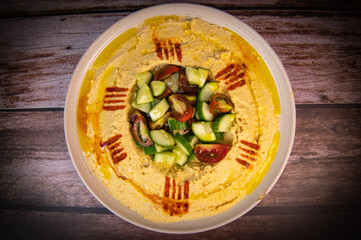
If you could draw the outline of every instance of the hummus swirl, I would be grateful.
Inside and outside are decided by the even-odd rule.
[[[148,19],[138,26],[127,31],[115,39],[103,50],[87,73],[79,96],[78,111],[78,133],[82,148],[90,167],[114,198],[149,220],[159,222],[169,222],[202,218],[220,213],[230,208],[240,201],[258,185],[269,168],[277,150],[279,139],[279,124],[280,106],[276,88],[271,74],[259,54],[243,39],[231,31],[201,20],[177,16],[163,16]],[[218,92],[229,96],[233,103],[236,119],[230,131],[225,134],[224,141],[231,146],[227,156],[218,164],[208,164],[195,160],[182,167],[172,166],[153,162],[151,158],[136,146],[130,131],[129,112],[135,97],[136,73],[149,70],[153,73],[165,64],[175,64],[181,66],[201,67],[210,70],[210,80],[219,82]]]

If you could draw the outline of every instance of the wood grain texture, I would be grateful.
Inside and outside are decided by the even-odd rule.
[[[183,235],[181,234],[164,234],[143,229],[130,224],[119,218],[114,215],[106,214],[101,215],[55,212],[44,212],[0,210],[2,231],[0,230],[1,235],[7,239],[88,239],[144,239],[144,235],[148,239],[172,239],[176,240],[191,239],[269,239],[358,239],[361,235],[361,231],[356,220],[360,213],[359,211],[339,213],[337,212],[320,213],[319,211],[311,212],[301,212],[297,214],[282,212],[272,215],[256,215],[248,214],[222,227],[210,231],[194,234]]]
[[[361,201],[361,161],[361,108],[306,108],[297,108],[297,128],[295,141],[291,156],[283,174],[273,189],[258,206],[262,207],[344,205],[358,205]],[[102,206],[91,195],[85,187],[78,176],[68,154],[64,139],[63,126],[63,111],[54,112],[50,111],[39,112],[33,111],[28,112],[2,112],[0,116],[0,155],[2,172],[0,176],[0,199],[3,206],[40,206],[97,208]]]
[[[296,104],[361,103],[361,86],[360,82],[361,68],[360,56],[361,52],[361,33],[359,12],[286,11],[244,10],[246,11],[229,11],[261,34],[279,56],[285,67],[293,87]],[[128,13],[109,13],[107,14],[92,14],[0,19],[0,28],[3,32],[0,36],[0,108],[7,109],[16,108],[63,108],[68,86],[73,72],[82,55],[91,44],[100,34],[117,21],[123,18]]]
[[[110,0],[106,1],[98,0],[77,0],[79,1],[69,0],[60,1],[50,0],[45,1],[39,0],[33,0],[29,1],[21,0],[15,0],[11,1],[1,1],[0,16],[7,17],[37,15],[63,14],[78,13],[86,13],[124,11],[129,11],[138,10],[147,7],[160,4],[177,2],[201,4],[223,9],[261,8],[282,8],[293,9],[297,8],[326,9],[359,9],[359,5],[357,0],[342,1],[338,0],[331,1],[327,0],[314,1],[310,0],[299,1],[295,0],[281,0],[277,1],[273,0],[261,0],[257,1],[247,0],[240,1],[224,0],[219,1],[201,0],[188,0],[184,1],[172,0],[156,0],[152,1],[142,0]]]

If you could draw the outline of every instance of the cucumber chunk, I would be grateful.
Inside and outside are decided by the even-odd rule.
[[[168,110],[170,106],[166,99],[162,99],[159,103],[154,106],[149,112],[150,117],[153,122],[161,118]]]
[[[164,80],[165,83],[168,88],[174,93],[178,92],[179,88],[179,72],[176,72],[172,74]]]
[[[188,121],[182,122],[181,122],[177,120],[173,117],[171,117],[168,119],[169,129],[172,130],[185,130],[189,128],[189,126]]]
[[[196,122],[192,123],[192,130],[195,135],[196,136],[202,141],[214,141],[216,140],[216,136],[212,129],[212,123],[210,122],[204,122],[200,121],[202,122]]]
[[[172,149],[175,144],[175,140],[173,136],[169,133],[162,129],[160,130],[156,130],[150,131],[150,136],[154,143],[158,144],[160,146],[168,149]]]
[[[194,160],[198,160],[195,155],[193,151],[189,156],[188,158],[188,162]]]
[[[160,81],[152,81],[150,84],[150,85],[153,95],[154,96],[156,97],[160,95],[164,92],[166,88],[166,84],[164,82]]]
[[[153,101],[154,100],[150,87],[146,84],[145,84],[137,91],[136,98],[136,104],[140,104],[149,103]]]
[[[152,72],[148,71],[144,71],[146,72],[141,72],[136,74],[136,79],[138,87],[140,88],[145,84],[149,84],[150,80],[151,81],[153,74],[152,76]]]
[[[223,141],[224,137],[223,139],[223,132],[214,132],[214,133],[216,137],[216,139],[212,141],[202,141],[202,143],[218,143],[222,141]]]
[[[162,152],[166,150],[168,149],[166,148],[165,148],[157,144],[154,144],[155,150],[157,152]]]
[[[156,153],[157,151],[156,152],[156,148],[154,145],[152,146],[142,148],[144,149],[144,153],[147,155],[151,155]]]
[[[188,80],[189,83],[199,85],[198,69],[197,71],[197,69],[192,67],[186,66],[185,69],[186,76]]]
[[[188,155],[189,155],[193,152],[193,148],[186,138],[184,138],[178,131],[175,136],[175,140],[177,144],[177,146],[178,146]]]
[[[213,126],[213,131],[216,132],[225,132],[229,131],[235,119],[235,114],[226,114],[224,115],[219,117],[215,119]]]
[[[137,104],[135,100],[134,102],[132,102],[131,106],[134,108],[146,113],[150,113],[149,112],[151,109],[151,103]]]
[[[196,108],[197,114],[200,120],[208,121],[212,121],[214,119],[214,115],[210,112],[210,108],[208,104],[209,103],[207,103],[203,101],[198,101],[197,104]]]
[[[198,68],[198,76],[199,80],[198,78],[199,83],[198,85],[199,87],[203,87],[207,79],[208,79],[209,71],[208,69]]]
[[[185,137],[192,147],[193,149],[194,147],[198,142],[199,144],[199,138],[194,135],[190,135],[191,134],[183,136]]]
[[[177,145],[173,150],[173,152],[176,156],[175,157],[175,163],[179,166],[183,166],[187,163],[188,159],[188,155],[180,148],[181,147]]]
[[[153,160],[154,162],[165,163],[171,165],[174,163],[176,156],[176,154],[172,152],[166,151],[165,152],[157,153],[155,153]]]
[[[198,101],[210,101],[215,92],[217,91],[219,83],[214,81],[206,84],[204,86],[200,91],[198,97]]]

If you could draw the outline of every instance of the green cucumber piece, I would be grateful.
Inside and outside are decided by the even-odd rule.
[[[196,122],[192,123],[192,130],[195,135],[196,136],[202,141],[214,141],[216,140],[216,136],[212,129],[212,123],[210,122]]]
[[[183,151],[179,145],[178,145],[173,149],[173,153],[177,156],[175,158],[175,162],[179,167],[183,166],[187,163],[188,159],[188,155]]]
[[[197,114],[200,120],[208,121],[212,121],[214,119],[214,115],[210,112],[210,108],[208,104],[209,103],[207,103],[203,101],[198,101],[197,104],[196,108]]]
[[[198,97],[198,101],[210,101],[215,92],[217,91],[219,83],[214,81],[206,84],[204,86],[200,91]]]
[[[193,152],[193,148],[186,138],[184,138],[178,131],[175,136],[175,140],[177,144],[177,146],[178,146],[188,155],[189,155]]]
[[[198,160],[195,155],[193,151],[189,156],[188,159],[188,161],[196,160],[197,159]]]
[[[184,136],[190,144],[192,147],[193,149],[198,142],[199,142],[199,138],[194,135],[188,134]]]
[[[162,152],[166,150],[168,149],[166,148],[165,148],[157,144],[154,144],[156,152]]]
[[[153,122],[151,121],[149,122],[149,126],[152,130],[156,130],[161,128],[167,123],[170,116],[172,115],[171,112],[166,112],[162,117],[157,120]]]
[[[208,69],[198,68],[198,76],[199,80],[198,78],[199,83],[198,85],[199,87],[203,87],[207,79],[208,79],[209,71]]]
[[[184,97],[185,97],[189,100],[192,105],[195,105],[197,100],[197,97],[194,95],[184,95]]]
[[[181,122],[177,120],[173,117],[171,117],[168,119],[169,129],[172,130],[185,130],[189,128],[189,126],[188,121],[182,122]]]
[[[153,101],[154,100],[150,87],[146,84],[143,85],[143,86],[138,89],[136,96],[136,104],[140,104],[149,103]]]
[[[149,111],[149,113],[150,117],[153,122],[161,118],[168,110],[170,106],[166,99],[164,98]]]
[[[136,79],[138,87],[141,88],[144,84],[148,84],[151,80],[153,75],[152,76],[152,72],[148,71],[144,71],[146,72],[141,72],[136,74]]]
[[[168,149],[172,149],[175,144],[175,140],[173,136],[169,133],[162,129],[160,130],[154,130],[150,131],[150,136],[154,143],[158,144],[160,146]]]
[[[142,148],[144,149],[144,153],[147,155],[151,155],[156,153],[157,151],[156,152],[156,148],[154,145],[152,146]]]
[[[214,123],[213,124],[213,131],[216,132],[225,132],[229,131],[235,119],[235,114],[226,114],[224,115],[219,117],[215,119]]]
[[[137,104],[135,100],[134,102],[132,102],[131,106],[134,108],[146,113],[150,113],[149,112],[151,109],[151,103]]]
[[[218,143],[222,141],[223,141],[224,137],[223,139],[223,132],[214,132],[214,133],[216,137],[216,139],[212,141],[202,141],[202,143]]]
[[[185,73],[189,83],[192,84],[200,85],[199,84],[198,75],[198,71],[197,69],[192,67],[186,66],[185,69]]]
[[[176,154],[172,152],[166,151],[165,152],[157,153],[155,153],[153,160],[154,162],[165,163],[171,165],[174,163],[176,156]]]
[[[176,72],[172,74],[164,80],[165,83],[168,88],[174,93],[178,92],[179,88],[179,72]]]
[[[165,82],[159,81],[153,81],[150,83],[150,87],[152,91],[153,95],[154,96],[156,97],[160,95],[165,91],[166,87],[166,86]]]

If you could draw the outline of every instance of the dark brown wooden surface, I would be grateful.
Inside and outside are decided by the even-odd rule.
[[[360,237],[361,195],[361,11],[356,1],[212,1],[208,0],[192,1],[224,10],[248,24],[261,34],[280,57],[290,78],[295,97],[297,113],[297,126],[294,146],[285,170],[276,185],[260,204],[238,220],[212,231],[188,235],[170,235],[153,232],[136,227],[117,217],[104,208],[90,193],[83,184],[73,166],[66,147],[63,125],[63,108],[68,85],[72,74],[83,53],[100,34],[117,21],[136,10],[165,1],[38,1],[19,1],[1,1],[0,10],[0,217],[1,236],[7,239],[120,239],[124,238],[137,239],[305,239],[347,239]]]

